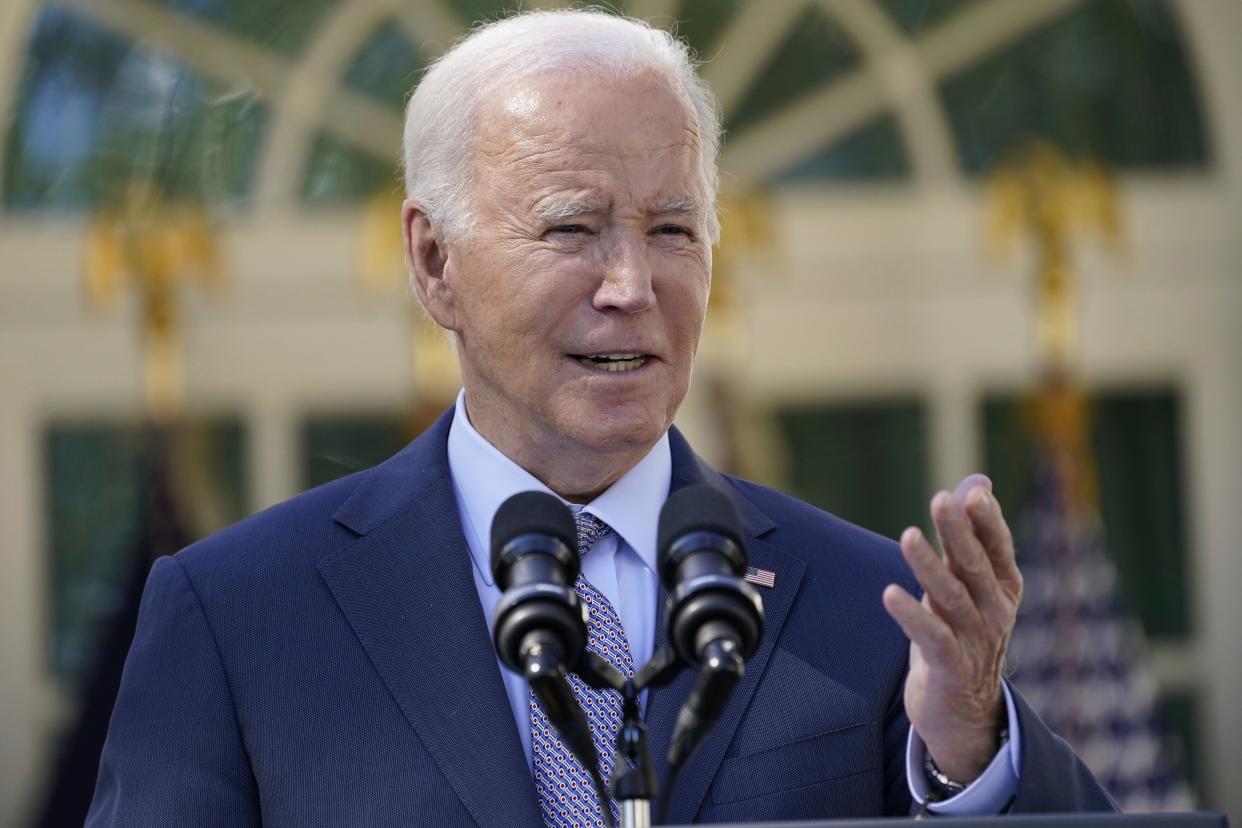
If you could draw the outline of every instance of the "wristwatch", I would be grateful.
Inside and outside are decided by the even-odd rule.
[[[923,769],[933,791],[933,796],[929,797],[928,801],[943,801],[959,794],[965,790],[968,785],[952,780],[937,768],[929,750],[924,750]],[[998,751],[1008,742],[1008,727],[1001,729]]]

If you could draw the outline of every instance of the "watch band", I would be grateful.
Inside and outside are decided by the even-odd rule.
[[[928,780],[937,796],[935,800],[929,797],[929,801],[942,801],[957,795],[964,791],[968,785],[953,780],[939,770],[935,764],[930,752],[925,749],[923,760],[923,769]],[[1004,727],[1000,733],[998,751],[1007,744],[1009,735],[1008,728]]]
[[[954,796],[965,790],[966,785],[951,779],[937,768],[929,751],[924,752],[923,769],[932,788],[944,799]]]

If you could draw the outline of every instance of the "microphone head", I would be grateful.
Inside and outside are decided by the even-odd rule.
[[[501,576],[498,570],[501,555],[506,545],[515,538],[524,535],[541,535],[550,536],[564,543],[576,560],[578,550],[576,525],[572,511],[561,501],[549,493],[537,491],[528,491],[516,494],[502,503],[495,513],[491,528],[491,563],[494,576],[499,580]]]
[[[722,536],[732,541],[740,551],[745,549],[739,513],[730,498],[718,489],[706,484],[697,484],[676,490],[669,496],[660,513],[658,524],[658,566],[662,578],[668,583],[673,573],[666,571],[672,563],[669,559],[670,549],[678,539],[692,533],[705,532]]]

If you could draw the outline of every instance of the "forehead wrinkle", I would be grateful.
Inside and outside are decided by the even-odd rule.
[[[526,120],[506,128],[484,128],[476,142],[476,158],[497,165],[541,167],[550,172],[563,171],[563,166],[559,162],[564,153],[571,152],[589,165],[602,162],[604,167],[633,160],[645,160],[657,154],[687,150],[695,156],[701,151],[697,131],[690,123],[682,125],[682,135],[676,139],[629,149],[621,149],[606,138],[602,140],[589,130],[574,129],[553,119],[539,121]]]
[[[475,137],[476,184],[529,216],[555,221],[616,207],[613,196],[630,203],[628,208],[649,216],[670,215],[706,215],[705,193],[699,192],[698,162],[701,149],[697,122],[683,111],[672,133],[652,128],[647,146],[613,140],[609,133],[600,134],[595,121],[585,122],[574,113],[559,118],[560,100],[547,101],[553,110],[549,117],[541,117],[529,106],[536,101],[523,101],[526,107],[507,108],[505,96],[491,100],[495,117],[484,118]],[[663,156],[690,175],[689,187],[645,193],[632,172]],[[622,193],[594,192],[601,184],[607,190],[624,180]],[[673,119],[644,117],[654,127],[662,127]],[[629,125],[641,129],[642,122]],[[532,185],[525,194],[518,191]]]
[[[564,80],[561,74],[545,72],[522,78],[514,84],[494,89],[481,103],[475,136],[480,138],[484,132],[492,133],[493,138],[499,137],[498,133],[507,133],[508,143],[512,144],[527,138],[549,138],[551,133],[560,132],[562,140],[580,144],[584,135],[573,135],[584,125],[589,133],[593,123],[576,119],[576,111],[566,108],[566,97],[561,90]],[[683,143],[700,152],[702,142],[696,109],[684,90],[669,83],[669,79],[658,73],[645,69],[624,78],[606,78],[605,82],[609,87],[638,84],[644,97],[653,94],[671,94],[678,102],[680,111],[676,116],[653,118],[649,113],[642,115],[642,126],[662,126],[675,119],[684,138],[671,144]],[[601,147],[600,151],[616,154],[611,148]],[[665,147],[651,147],[650,151]]]
[[[492,146],[480,145],[476,154],[476,164],[495,169],[506,167],[539,169],[543,168],[551,171],[558,169],[555,158],[564,152],[564,145],[558,142],[540,140],[536,138],[525,137],[520,139],[507,141],[498,140],[491,142]]]
[[[700,136],[694,119],[682,116],[679,120],[677,137],[642,147],[621,149],[606,137],[602,138],[595,132],[593,123],[575,122],[574,117],[535,117],[536,113],[518,114],[505,108],[501,99],[501,110],[494,119],[484,119],[475,138],[475,160],[488,162],[496,167],[505,166],[526,167],[553,172],[562,170],[561,155],[569,150],[589,165],[599,163],[588,159],[601,159],[604,167],[633,160],[644,160],[655,154],[688,150],[696,159],[701,152]]]

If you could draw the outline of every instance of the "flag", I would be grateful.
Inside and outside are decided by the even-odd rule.
[[[64,735],[34,823],[49,828],[83,824],[94,793],[100,757],[118,692],[123,668],[136,627],[139,606],[148,572],[156,557],[173,554],[189,542],[178,506],[170,472],[172,435],[166,427],[152,426],[147,431],[143,505],[139,525],[143,527],[130,559],[130,572],[123,606],[102,632],[93,667],[82,689],[79,716]]]
[[[771,571],[748,566],[743,580],[766,588],[774,588],[775,573]]]
[[[1124,605],[1117,571],[1107,551],[1105,531],[1094,501],[1094,469],[1089,457],[1082,397],[1054,390],[1045,391],[1028,489],[1015,524],[1019,564],[1024,576],[1025,594],[1009,649],[1010,679],[1044,721],[1068,741],[1125,812],[1192,810],[1194,798],[1163,741],[1156,710],[1158,684],[1148,665],[1146,638],[1136,618]]]

